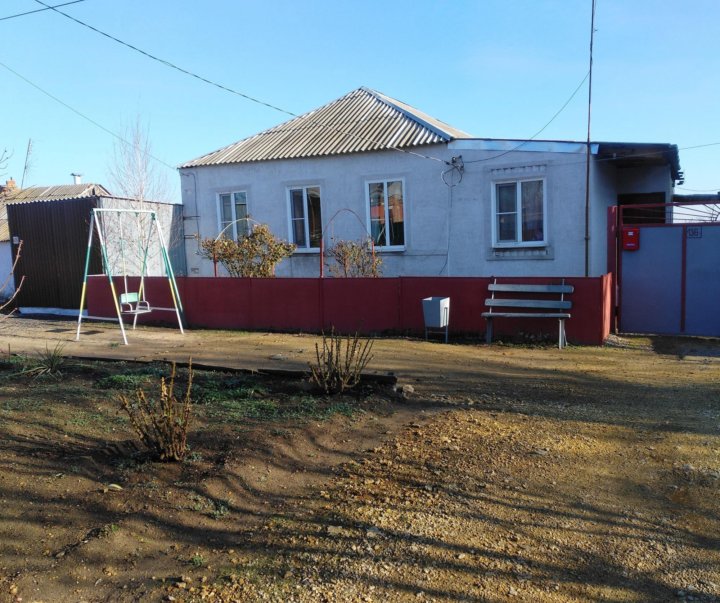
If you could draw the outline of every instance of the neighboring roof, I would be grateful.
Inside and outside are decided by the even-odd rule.
[[[399,149],[438,143],[445,143],[458,138],[468,138],[468,134],[434,118],[406,104],[363,86],[317,109],[216,151],[182,164],[181,168],[270,160],[327,156],[394,148]]]
[[[643,167],[655,165],[671,165],[672,179],[681,181],[684,177],[680,167],[679,153],[677,145],[665,143],[635,143],[599,142],[597,155],[598,159],[606,160],[619,167],[629,168],[634,167]]]
[[[88,183],[89,184],[74,184],[50,186],[43,186],[8,190],[0,196],[0,201],[7,203],[21,203],[41,201],[54,201],[92,197],[99,196],[109,196],[112,194],[101,185]]]

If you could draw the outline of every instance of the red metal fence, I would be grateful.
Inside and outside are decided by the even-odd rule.
[[[272,278],[264,279],[180,277],[178,283],[187,322],[190,327],[316,332],[333,327],[342,332],[420,334],[424,331],[421,299],[433,296],[451,297],[450,334],[483,334],[487,325],[481,317],[491,278],[473,277],[420,277],[339,279],[299,278]],[[574,286],[572,316],[566,323],[567,337],[571,343],[601,345],[609,334],[611,313],[611,283],[609,275],[595,278],[566,278],[565,282]],[[114,316],[114,308],[106,276],[93,276],[88,281],[88,312],[94,316]],[[557,333],[557,322],[547,319],[497,319],[494,330],[497,336],[519,333]],[[166,278],[146,278],[147,299],[153,307],[173,307]],[[559,278],[501,278],[506,283],[558,283]],[[174,318],[171,313],[153,313],[141,317],[141,322],[172,322]],[[130,279],[129,289],[136,292],[138,279]],[[120,292],[124,286],[121,279],[116,279],[116,286]]]

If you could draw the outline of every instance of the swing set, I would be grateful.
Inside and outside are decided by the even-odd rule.
[[[119,323],[124,344],[128,345],[123,315],[129,320],[132,316],[132,329],[136,328],[138,316],[155,311],[175,312],[180,333],[184,333],[182,316],[183,310],[176,281],[161,228],[154,210],[94,208],[90,224],[76,337],[79,342],[83,319],[114,321]],[[104,273],[107,277],[117,317],[107,317],[83,315],[92,247],[95,233],[99,242]],[[154,266],[167,277],[173,307],[153,307],[146,298],[145,278]],[[118,296],[114,278],[122,276],[123,290]],[[129,277],[140,278],[136,290],[130,288]],[[153,240],[157,243],[151,254],[151,245]],[[159,259],[156,254],[159,249]]]

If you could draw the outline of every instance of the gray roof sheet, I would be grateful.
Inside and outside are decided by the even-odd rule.
[[[223,148],[182,164],[182,168],[282,159],[314,157],[390,149],[400,149],[444,142],[459,138],[468,138],[469,135],[406,104],[363,86],[338,99],[305,114]]]
[[[70,199],[75,199],[99,196],[108,196],[111,194],[102,185],[89,183],[87,184],[75,184],[48,186],[41,186],[10,190],[0,196],[0,201],[6,203],[26,203],[40,201],[56,201]]]

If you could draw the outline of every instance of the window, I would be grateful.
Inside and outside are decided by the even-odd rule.
[[[320,188],[316,186],[311,187],[293,188],[288,190],[290,207],[290,239],[300,249],[320,248],[322,231]]]
[[[494,210],[493,237],[495,246],[536,246],[546,244],[545,219],[545,180],[526,180],[507,182],[496,182],[494,186],[493,206]]]
[[[246,192],[233,192],[231,193],[221,193],[218,197],[219,205],[220,227],[220,232],[229,238],[237,239],[248,234],[249,230],[247,207],[247,197]]]
[[[405,245],[404,213],[404,196],[402,180],[385,180],[385,181],[368,182],[368,199],[369,219],[372,237],[376,246],[381,247],[401,247]]]

